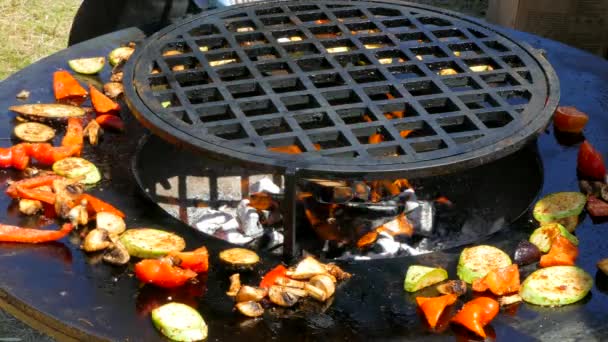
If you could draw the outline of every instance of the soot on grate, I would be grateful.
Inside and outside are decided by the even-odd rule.
[[[317,1],[299,2],[282,1],[250,4],[206,13],[170,27],[154,35],[136,53],[125,69],[126,94],[131,108],[141,121],[164,138],[194,147],[228,161],[284,168],[297,168],[301,173],[321,177],[326,173],[408,172],[408,177],[446,173],[458,168],[477,166],[515,151],[541,131],[549,120],[557,101],[558,85],[552,69],[540,54],[477,22],[428,8],[392,1]]]

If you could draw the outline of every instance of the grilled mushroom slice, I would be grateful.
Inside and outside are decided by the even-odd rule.
[[[245,302],[252,301],[257,302],[262,300],[268,293],[267,289],[258,288],[246,285],[241,286],[235,298],[236,302]]]
[[[230,276],[230,281],[231,281],[229,290],[226,294],[231,297],[235,297],[239,291],[241,286],[240,278],[240,274],[237,273]]]
[[[436,288],[438,292],[445,295],[448,294],[454,294],[458,296],[465,294],[467,291],[467,283],[461,280],[450,280],[446,282],[438,285],[437,284]]]
[[[76,226],[80,225],[83,226],[88,224],[88,213],[86,207],[82,205],[78,205],[74,207],[68,212],[68,218],[73,225]]]
[[[19,202],[19,211],[24,214],[27,215],[33,215],[37,213],[38,212],[43,210],[43,206],[41,202],[37,200],[25,199],[20,199]]]
[[[304,282],[284,277],[279,277],[275,280],[275,284],[278,285],[286,287],[296,288],[303,289],[305,284]]]
[[[130,258],[128,251],[120,241],[114,241],[113,245],[104,253],[103,258],[104,261],[113,265],[117,265],[118,266],[127,264],[129,262]]]
[[[309,294],[304,289],[300,289],[291,287],[283,287],[283,290],[292,294],[299,297],[305,297]]]
[[[312,257],[307,257],[299,262],[296,267],[294,271],[290,274],[288,274],[289,277],[297,280],[308,279],[316,275],[321,274],[326,274],[327,272],[325,266],[318,261]]]
[[[99,140],[99,137],[102,133],[103,132],[100,125],[95,121],[97,120],[91,120],[84,129],[83,132],[84,136],[85,136],[89,138],[89,143],[94,146],[96,146]]]
[[[258,317],[262,315],[263,315],[264,311],[263,307],[258,302],[252,301],[248,301],[246,302],[240,302],[236,304],[236,307],[240,313],[248,317]]]
[[[325,265],[325,267],[328,273],[333,276],[338,280],[336,281],[342,281],[351,278],[352,276],[350,273],[343,271],[340,267],[333,263],[329,263]]]
[[[332,279],[332,277],[328,275],[318,275],[313,277],[309,280],[309,284],[314,286],[324,291],[327,297],[331,297],[335,292],[335,279]]]
[[[220,252],[219,256],[221,261],[224,265],[230,269],[239,270],[251,270],[254,266],[258,264],[260,260],[259,256],[254,252],[250,250],[242,248],[232,248]]]
[[[94,252],[103,250],[109,247],[112,243],[110,239],[109,240],[109,235],[107,231],[102,229],[94,229],[89,232],[85,238],[82,248],[87,252]]]
[[[277,305],[284,307],[290,307],[296,304],[300,297],[286,290],[287,288],[279,286],[271,286],[269,293],[269,298],[271,302]]]
[[[321,302],[324,302],[329,296],[326,294],[324,290],[317,287],[309,283],[305,284],[305,289],[308,294],[315,299]]]
[[[111,235],[118,235],[123,233],[126,229],[126,225],[124,221],[120,216],[107,212],[101,212],[96,214],[96,223],[97,227],[106,230]]]
[[[103,89],[105,94],[109,97],[113,99],[117,98],[120,95],[124,92],[124,88],[122,83],[116,82],[109,82],[105,84],[104,83]]]

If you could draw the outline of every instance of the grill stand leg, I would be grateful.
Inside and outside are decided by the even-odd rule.
[[[284,197],[282,205],[282,211],[285,233],[283,248],[283,256],[286,261],[290,261],[298,256],[299,253],[296,241],[296,207],[297,175],[297,169],[287,169],[285,173],[285,186]]]

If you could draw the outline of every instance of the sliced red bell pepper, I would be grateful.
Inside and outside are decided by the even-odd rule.
[[[74,155],[79,156],[83,146],[84,142],[84,137],[82,121],[80,118],[68,118],[68,124],[64,138],[62,139],[61,146],[66,147],[72,147],[77,148],[78,152]]]
[[[591,216],[596,217],[608,217],[608,203],[607,203],[600,199],[594,196],[588,196],[587,203],[587,210]]]
[[[0,148],[0,168],[8,168],[12,167],[12,149],[10,148]]]
[[[493,293],[499,296],[516,292],[519,290],[520,284],[520,279],[518,266],[515,263],[506,267],[490,271],[486,276],[475,280],[472,287],[474,291],[483,292],[489,289]]]
[[[82,147],[81,145],[64,146],[54,147],[50,144],[46,143],[23,143],[18,145],[23,146],[28,156],[37,160],[38,163],[42,165],[51,165],[55,162],[62,159],[80,154]]]
[[[190,252],[175,252],[169,253],[169,256],[178,258],[181,261],[179,265],[180,267],[191,270],[197,273],[207,272],[209,268],[209,264],[208,259],[209,255],[206,247],[202,247]]]
[[[478,297],[466,303],[460,311],[450,320],[455,323],[463,326],[481,337],[486,338],[486,334],[483,327],[490,323],[499,312],[499,303],[494,299],[486,297]]]
[[[95,110],[98,114],[103,114],[111,112],[120,110],[119,104],[115,102],[93,86],[89,85],[91,97],[91,101],[93,106]]]
[[[45,175],[36,177],[23,179],[12,183],[6,190],[7,195],[13,198],[17,198],[18,196],[17,187],[25,188],[30,189],[37,188],[43,186],[51,186],[55,180],[64,178],[57,175]]]
[[[124,219],[125,214],[118,209],[111,205],[91,195],[87,194],[81,194],[79,201],[86,200],[87,202],[87,210],[92,213],[107,212],[114,214]]]
[[[102,128],[115,130],[123,132],[125,128],[124,123],[121,118],[115,115],[107,114],[97,116],[96,121]]]
[[[606,174],[606,167],[602,156],[588,141],[584,141],[581,145],[578,154],[577,163],[577,167],[581,175],[592,179],[604,181]]]
[[[12,156],[11,161],[14,168],[19,170],[23,170],[28,167],[30,157],[28,156],[26,148],[22,145],[19,144],[12,147],[11,148]]]
[[[60,230],[46,230],[26,228],[8,225],[0,224],[0,242],[36,243],[41,243],[59,240],[60,239],[66,236],[71,232],[73,228],[72,224],[67,223],[62,226]]]
[[[435,328],[439,319],[447,306],[454,304],[457,300],[457,296],[453,294],[447,294],[442,296],[436,297],[416,297],[416,301],[418,305],[424,314],[430,327],[433,329]]]
[[[563,266],[574,266],[576,259],[578,256],[578,248],[567,239],[561,235],[557,235],[553,240],[549,252],[541,257],[539,264],[540,267]]]
[[[561,106],[556,109],[553,120],[554,126],[558,131],[570,133],[581,133],[589,120],[588,115],[580,111],[574,107]]]
[[[282,265],[278,265],[270,271],[269,272],[265,274],[260,283],[260,288],[269,288],[275,284],[275,282],[278,278],[285,277],[286,275],[287,269]]]
[[[53,87],[56,100],[60,100],[72,97],[85,97],[88,93],[69,72],[64,70],[59,70],[54,73],[53,80]]]
[[[56,200],[56,196],[53,192],[34,189],[30,189],[17,186],[17,193],[20,198],[30,199],[35,200],[50,204],[54,204]]]
[[[189,280],[197,276],[197,273],[191,270],[178,267],[172,265],[171,261],[165,258],[160,259],[146,259],[139,262],[135,265],[135,276],[142,282],[151,284],[165,288],[172,288],[182,286]]]

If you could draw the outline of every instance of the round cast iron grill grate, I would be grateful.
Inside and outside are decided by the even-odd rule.
[[[156,33],[142,45],[124,69],[128,104],[139,119],[156,133],[171,141],[191,146],[219,157],[245,163],[262,164],[316,174],[408,173],[409,177],[444,173],[483,164],[517,150],[545,128],[558,101],[559,85],[553,69],[539,53],[476,21],[427,7],[395,1],[357,2],[331,1],[277,1],[232,7],[202,14]],[[298,154],[274,152],[268,149],[286,147],[302,151]],[[382,141],[371,144],[372,136]]]

